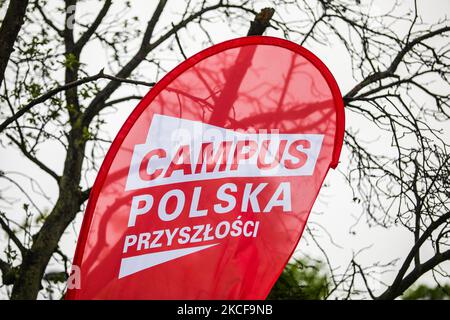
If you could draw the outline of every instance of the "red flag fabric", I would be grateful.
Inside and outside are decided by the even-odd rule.
[[[78,277],[78,285],[68,289],[67,299],[265,299],[296,247],[327,172],[337,165],[344,135],[344,110],[342,98],[335,80],[324,64],[310,52],[292,42],[272,37],[256,36],[236,39],[215,45],[186,60],[165,76],[142,100],[128,118],[110,147],[91,192],[74,257],[74,270]]]

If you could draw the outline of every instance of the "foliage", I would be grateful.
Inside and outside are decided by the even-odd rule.
[[[287,299],[304,300],[321,300],[327,298],[330,286],[328,277],[323,270],[324,267],[322,262],[318,261],[313,261],[309,259],[302,259],[302,261],[298,260],[288,263],[269,294],[268,299],[277,300]]]
[[[450,285],[432,287],[422,284],[421,285],[411,288],[403,294],[402,299],[405,300],[446,300],[450,299]]]

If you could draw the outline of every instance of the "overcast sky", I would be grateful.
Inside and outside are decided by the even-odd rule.
[[[317,238],[327,252],[334,267],[346,266],[354,253],[365,247],[372,247],[358,256],[358,262],[364,265],[370,265],[377,262],[386,262],[406,255],[412,244],[412,235],[403,228],[393,228],[386,230],[379,227],[368,228],[364,217],[358,221],[361,211],[360,207],[352,202],[353,194],[339,171],[330,170],[313,210],[308,226],[317,230]],[[50,201],[37,197],[32,197],[40,207],[50,209],[57,198],[57,187],[53,180],[44,175],[13,148],[1,149],[0,170],[7,171],[17,171],[26,173],[36,178],[51,197]],[[344,48],[338,44],[328,47],[308,44],[304,45],[324,62],[334,75],[344,95],[355,83],[351,75],[351,66]],[[450,15],[450,0],[432,0],[430,1],[419,1],[419,9],[425,21],[432,22]],[[136,105],[136,100],[118,105],[116,112],[106,116],[107,122],[106,130],[111,138],[114,138],[117,132]],[[37,156],[57,172],[62,172],[64,153],[60,147],[55,144],[48,144],[41,147]],[[89,74],[94,74],[106,66],[107,71],[106,58],[98,45],[90,45],[81,57],[87,65]],[[82,215],[79,215],[73,225],[62,241],[63,250],[72,258]],[[153,11],[155,5],[154,1],[133,0],[130,15],[138,15],[145,22]],[[296,254],[306,253],[323,260],[321,252],[308,236],[304,236],[298,246]],[[219,24],[207,26],[215,44],[237,36]],[[168,14],[163,15],[158,25],[165,26],[178,19],[176,4],[173,0]],[[204,48],[202,43],[191,41],[185,36],[183,44],[186,55],[190,56]],[[181,54],[164,54],[163,62],[169,71],[182,60]],[[1,179],[0,186],[4,194],[19,196],[20,195]],[[144,80],[155,81],[154,71],[150,68],[142,68],[140,72],[145,74]],[[344,147],[341,157],[341,163],[338,169],[344,171],[348,163],[348,153]],[[388,1],[378,1],[371,9],[381,13],[386,10]],[[378,132],[363,128],[368,140],[372,139],[382,141],[383,137],[376,136]],[[97,1],[91,1],[83,9],[86,13],[98,11]],[[12,207],[4,208],[10,212],[14,209],[21,213],[21,204],[26,200],[21,196],[21,201]],[[265,35],[283,37],[280,30],[268,29]],[[120,90],[121,94],[131,90],[136,93],[136,88],[124,85]],[[387,283],[392,281],[392,274],[384,274],[379,277]],[[352,123],[352,117],[348,116],[346,125],[358,128],[358,123]],[[403,10],[411,8],[413,1],[403,1]],[[84,181],[86,185],[92,184],[94,178],[93,174]],[[18,181],[23,182],[26,188],[30,189],[29,183],[17,175]],[[261,2],[260,8],[271,5],[271,1]],[[147,91],[146,87],[137,89],[144,95]],[[6,238],[2,234],[1,250]],[[338,246],[334,245],[329,241],[330,236]],[[240,35],[245,35],[246,29],[242,28]],[[430,276],[426,276],[422,281],[430,281]],[[288,17],[287,13],[282,12],[284,17]],[[3,188],[9,188],[6,192]]]

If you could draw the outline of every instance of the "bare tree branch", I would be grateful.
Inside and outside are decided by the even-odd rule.
[[[76,52],[80,52],[81,50],[86,44],[92,36],[97,29],[108,12],[111,6],[112,2],[112,0],[105,0],[102,8],[93,22],[89,27],[76,42],[74,45],[74,49]]]
[[[142,85],[150,87],[154,86],[155,82],[149,82],[126,79],[119,78],[114,76],[103,73],[103,69],[99,73],[93,76],[89,76],[73,82],[57,87],[51,90],[37,98],[33,100],[26,105],[20,108],[19,111],[9,118],[4,121],[0,124],[0,133],[10,124],[18,119],[30,110],[35,106],[42,103],[46,101],[58,93],[74,87],[100,79],[107,79],[122,83],[125,83],[138,85]]]
[[[13,137],[7,133],[7,137],[17,145],[22,152],[28,159],[34,163],[41,169],[52,177],[58,182],[59,182],[60,178],[56,173],[39,160],[28,151],[24,143],[18,141]]]
[[[375,82],[379,81],[388,77],[396,77],[395,72],[402,61],[404,57],[415,45],[419,44],[425,40],[444,33],[450,31],[450,27],[446,26],[430,32],[428,32],[416,38],[409,42],[400,50],[392,61],[389,67],[385,70],[374,73],[367,77],[347,93],[344,97],[344,101],[348,101],[352,98],[356,96],[362,89]]]
[[[27,253],[28,249],[24,247],[22,243],[17,237],[14,231],[10,228],[8,223],[5,219],[4,217],[4,213],[0,213],[0,225],[2,229],[6,232],[9,237],[17,247],[20,251],[23,258]]]
[[[152,43],[147,42],[145,36],[138,51],[129,61],[117,74],[116,76],[120,78],[127,78],[152,50],[156,49],[157,47],[191,22],[202,16],[206,13],[222,8],[233,8],[243,10],[242,6],[223,3],[221,0],[219,3],[210,6],[204,7],[184,19],[178,23],[172,28],[162,35]],[[86,127],[92,120],[104,106],[105,102],[121,84],[117,81],[112,81],[100,92],[96,96],[91,102],[84,113],[83,123]],[[158,10],[162,10],[165,5],[166,1],[160,1],[156,11],[148,23],[145,35],[151,35],[156,24],[161,14]]]
[[[403,293],[404,289],[409,287],[411,281],[419,277],[436,266],[440,262],[444,261],[450,257],[450,252],[438,253],[423,264],[416,266],[405,278],[405,275],[410,265],[420,248],[436,229],[444,223],[450,220],[450,212],[448,212],[441,216],[435,221],[431,223],[412,248],[403,263],[393,283],[378,299],[392,299]]]

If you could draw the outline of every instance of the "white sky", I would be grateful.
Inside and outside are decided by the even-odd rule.
[[[412,234],[402,228],[393,228],[386,230],[379,227],[368,228],[364,216],[354,230],[357,234],[351,234],[349,230],[361,213],[361,208],[352,202],[352,192],[340,173],[331,170],[317,200],[308,223],[310,227],[320,224],[340,247],[333,246],[328,239],[327,233],[318,229],[318,240],[325,249],[334,267],[342,266],[346,267],[354,253],[365,247],[372,247],[359,256],[357,261],[366,266],[379,262],[387,262],[393,259],[405,257],[413,243]],[[14,149],[8,148],[1,151],[0,170],[7,171],[20,171],[36,178],[51,197],[50,202],[42,198],[32,197],[42,208],[51,208],[57,197],[57,187],[54,181],[46,176]],[[329,47],[306,44],[305,47],[313,52],[324,62],[334,75],[344,95],[355,83],[351,76],[351,66],[344,49],[340,44]],[[419,11],[425,21],[433,22],[450,14],[450,1],[442,0],[433,0],[429,1],[419,1]],[[46,144],[41,147],[38,155],[41,160],[58,173],[62,173],[64,154],[60,146],[53,144]],[[94,74],[104,67],[106,72],[111,73],[107,68],[105,55],[99,45],[90,45],[82,56],[82,61],[87,63],[88,74]],[[118,130],[136,105],[137,101],[119,104],[117,112],[107,116],[106,130],[112,139]],[[156,1],[133,0],[130,15],[138,15],[144,23],[153,11]],[[215,44],[238,36],[219,24],[212,24],[208,28]],[[305,252],[315,257],[322,258],[321,253],[309,237],[303,237],[298,246],[297,252]],[[71,257],[74,251],[76,238],[70,227],[61,243],[63,250]],[[179,19],[173,13],[178,13],[177,2],[169,1],[169,14],[163,15],[158,25],[165,26]],[[186,40],[182,37],[183,45],[186,55],[190,56],[204,48],[200,42]],[[168,54],[164,52],[164,64],[169,70],[176,66],[182,59],[181,55]],[[141,67],[140,72],[146,76],[143,80],[155,81],[153,69]],[[341,156],[340,170],[345,170],[348,163],[348,152],[344,149]],[[373,9],[382,12],[390,1],[377,1]],[[136,93],[136,86],[121,86],[120,93]],[[22,216],[21,204],[26,200],[22,197],[20,202],[13,206],[16,211],[13,216]],[[90,1],[85,11],[96,12],[97,1]],[[379,279],[389,284],[392,280],[393,274],[382,274]],[[269,29],[265,35],[284,37],[279,30]],[[79,230],[82,216],[78,215],[72,230]],[[403,1],[404,10],[411,8],[413,1]],[[347,126],[358,127],[358,123],[352,123],[352,118],[347,117]],[[272,5],[270,1],[262,2],[256,9]],[[17,181],[25,182],[25,186],[29,191],[29,183],[17,175]],[[0,179],[0,189],[11,186]],[[94,177],[89,175],[87,184],[92,184]],[[0,247],[4,244],[5,235],[1,235]],[[142,87],[137,89],[143,94],[148,90]],[[423,281],[430,281],[432,277],[426,276]],[[240,34],[245,35],[246,30],[243,28]],[[376,288],[376,283],[372,282],[372,286]],[[7,192],[17,193],[11,189]],[[9,207],[7,213],[13,212]],[[285,17],[287,13],[280,13]]]

